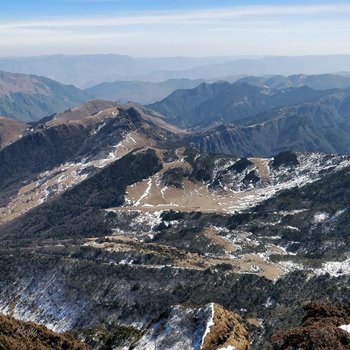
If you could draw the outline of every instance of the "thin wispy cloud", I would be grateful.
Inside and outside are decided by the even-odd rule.
[[[350,14],[350,4],[336,4],[332,5],[319,5],[309,6],[305,5],[293,6],[245,6],[205,10],[177,11],[164,11],[141,14],[139,13],[127,13],[119,15],[101,16],[88,17],[84,18],[79,17],[73,18],[65,18],[55,17],[44,19],[17,21],[4,21],[0,24],[0,28],[10,28],[51,27],[76,27],[141,25],[172,24],[179,24],[188,23],[195,24],[212,23],[219,20],[233,20],[251,18],[272,17],[302,15],[341,15]]]
[[[332,3],[313,5],[291,5],[239,6],[209,9],[155,11],[151,12],[143,10],[112,13],[105,15],[98,13],[93,16],[47,16],[43,18],[29,18],[20,20],[0,21],[0,50],[9,54],[18,54],[22,45],[32,48],[33,53],[57,53],[58,48],[64,51],[64,43],[69,43],[69,53],[74,46],[74,53],[85,52],[118,52],[142,55],[167,55],[178,54],[203,55],[287,54],[320,53],[349,50],[343,42],[349,38],[350,30],[350,3]],[[72,1],[94,1],[92,0],[68,0]]]

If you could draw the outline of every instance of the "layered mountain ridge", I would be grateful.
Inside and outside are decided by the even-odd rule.
[[[203,84],[194,89],[186,90],[179,90],[160,102],[149,106],[166,116],[168,122],[178,125],[197,125],[185,138],[187,143],[195,146],[203,152],[233,154],[244,156],[265,156],[269,157],[284,151],[337,153],[342,154],[349,154],[349,89],[337,90],[316,91],[308,87],[292,88],[276,90],[265,87],[254,87],[245,83],[239,83],[231,84],[223,82],[209,85]]]
[[[316,300],[346,303],[349,297],[349,201],[350,157],[347,150],[348,90],[316,91],[309,88],[281,90],[238,84],[217,83],[199,88],[210,91],[222,88],[215,98],[233,87],[238,100],[227,98],[235,106],[246,102],[252,112],[230,124],[225,123],[190,129],[174,125],[171,118],[135,103],[124,104],[102,100],[94,100],[27,125],[16,126],[10,135],[7,123],[0,124],[0,132],[9,136],[0,152],[0,264],[0,311],[20,319],[33,321],[60,332],[68,331],[94,349],[179,349],[188,348],[208,350],[237,349],[279,349],[302,338],[314,326],[301,323],[300,305]],[[336,327],[326,325],[325,330],[347,325],[346,316],[336,321]],[[254,91],[254,98],[238,94],[241,86],[246,91]],[[343,328],[330,343],[346,337]],[[334,153],[320,152],[326,141]],[[196,102],[181,91],[189,103]],[[275,108],[264,111],[265,105]]]
[[[161,101],[148,106],[146,113],[170,128],[170,124],[175,125],[174,134],[180,134],[179,145],[193,146],[204,152],[232,154],[242,156],[272,156],[282,151],[317,152],[349,154],[348,128],[348,100],[349,90],[326,90],[326,86],[332,86],[332,80],[342,79],[346,81],[346,77],[328,75],[318,76],[306,76],[300,75],[288,77],[257,78],[247,77],[236,83],[218,82],[212,84],[204,83],[193,89],[177,90]],[[16,116],[24,120],[45,118],[40,124],[53,125],[48,122],[54,117],[53,110],[65,110],[73,105],[72,114],[92,115],[116,106],[116,102],[97,102],[103,100],[95,100],[86,105],[87,111],[81,112],[82,107],[75,107],[82,101],[89,99],[88,95],[71,86],[65,86],[45,78],[9,73],[2,73],[2,96],[7,100],[16,94],[27,95],[25,104],[18,101],[10,106],[7,101],[2,104],[6,116]],[[20,123],[8,122],[3,118],[0,128],[4,145],[8,145],[17,137],[27,134],[28,127]],[[315,90],[302,84],[312,85],[313,81],[315,86],[322,85],[324,90]],[[38,100],[37,96],[51,99],[48,103]],[[180,129],[196,126],[195,130]],[[269,81],[277,81],[275,85]],[[153,113],[152,108],[158,111]],[[282,85],[277,82],[284,81]],[[23,111],[17,109],[24,107]]]
[[[79,105],[92,97],[73,86],[64,85],[48,78],[31,75],[20,74],[14,73],[0,72],[0,114],[9,117],[18,119],[24,121],[29,121],[38,120],[44,117],[59,111],[63,111],[71,107]]]
[[[308,56],[252,57],[247,58],[241,57],[175,57],[153,58],[140,58],[114,54],[107,54],[103,55],[57,55],[26,57],[6,57],[0,58],[0,69],[11,72],[17,73],[43,75],[66,84],[73,84],[81,88],[89,87],[99,83],[120,80],[141,80],[155,82],[164,81],[170,79],[225,79],[230,76],[238,78],[248,75],[264,75],[279,74],[286,75],[303,73],[304,74],[318,74],[344,72],[350,72],[349,55]]]
[[[176,91],[162,101],[148,106],[166,116],[174,123],[185,127],[202,126],[206,126],[215,121],[216,122],[220,121],[233,123],[242,119],[252,117],[262,112],[284,106],[297,104],[318,98],[326,94],[326,92],[317,91],[307,87],[293,88],[282,90],[276,90],[264,87],[258,87],[244,83],[238,83],[216,82],[218,83],[208,84],[204,83],[193,89]]]
[[[251,85],[264,86],[276,89],[284,89],[294,87],[308,86],[309,87],[316,90],[343,89],[350,88],[350,80],[349,76],[330,74],[310,75],[300,74],[296,75],[286,76],[279,75],[271,76],[250,76],[242,78],[237,81],[241,82],[245,82]]]
[[[193,88],[202,83],[204,80],[175,79],[172,79],[161,82],[155,83],[156,82],[138,81],[126,81],[106,82],[98,84],[89,88],[85,89],[86,92],[95,97],[109,100],[118,100],[125,102],[134,101],[143,104],[149,104],[160,100],[168,96],[169,94],[178,89],[188,89]]]

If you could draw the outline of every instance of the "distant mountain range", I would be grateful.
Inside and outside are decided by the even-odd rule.
[[[148,106],[148,108],[155,110],[167,117],[167,121],[182,127],[196,127],[185,136],[187,144],[192,144],[203,152],[233,154],[244,156],[270,156],[283,151],[318,152],[350,154],[350,89],[314,90],[306,86],[278,90],[263,86],[255,86],[242,82],[231,84],[224,81],[212,84],[202,84],[196,88],[187,90],[177,90],[162,101]],[[316,81],[316,77],[311,80]]]
[[[239,79],[238,82],[245,82],[252,85],[261,86],[266,86],[271,88],[280,89],[295,87],[308,86],[313,89],[318,90],[338,89],[342,89],[350,87],[350,75],[323,74],[319,75],[309,75],[297,74],[299,75],[285,76],[278,75],[270,76],[250,76]]]
[[[96,55],[80,55],[74,56],[64,55],[60,55],[29,57],[18,57],[0,58],[0,70],[17,73],[42,75],[66,84],[73,84],[81,88],[86,88],[104,82],[112,82],[120,80],[167,81],[172,74],[154,74],[159,71],[170,72],[186,69],[190,69],[201,66],[225,62],[233,57],[210,57],[206,58],[186,57],[153,58],[136,58],[124,55],[112,54],[100,55]]]
[[[147,113],[157,119],[158,123],[171,124],[175,131],[172,141],[188,146],[193,145],[203,152],[233,154],[240,156],[271,156],[283,151],[305,151],[350,154],[350,89],[325,89],[328,87],[347,86],[349,78],[335,75],[303,76],[245,77],[234,83],[222,82],[204,83],[200,81],[180,80],[167,81],[163,83],[131,82],[106,83],[84,91],[72,86],[67,86],[43,77],[10,73],[0,73],[0,113],[6,117],[0,119],[0,148],[5,147],[27,133],[29,126],[23,123],[9,120],[14,118],[26,122],[32,122],[45,118],[41,123],[55,124],[58,118],[80,118],[84,115],[93,115],[101,111],[115,108],[118,104],[112,101],[96,100],[77,108],[81,103],[91,99],[93,94],[110,95],[120,92],[120,96],[144,99],[153,99],[167,91],[176,90],[160,101],[146,106]],[[174,90],[179,86],[192,86],[198,84],[195,88]],[[80,135],[80,130],[75,129],[77,140],[85,135]],[[68,110],[65,114],[54,114]],[[315,90],[307,85],[320,88]]]
[[[191,79],[216,79],[220,78],[225,79],[229,76],[258,75],[286,75],[299,74],[314,75],[330,73],[346,72],[350,71],[349,55],[330,55],[326,56],[276,56],[257,58],[227,60],[226,62],[208,65],[179,71],[167,72],[168,79],[178,77],[185,77]],[[159,77],[163,75],[158,73]],[[157,77],[156,73],[153,77]]]
[[[183,127],[202,127],[214,122],[223,122],[234,123],[240,120],[249,118],[262,112],[283,106],[292,105],[312,100],[327,94],[323,91],[317,91],[305,86],[298,88],[292,88],[281,90],[272,89],[264,87],[253,86],[246,83],[236,83],[218,82],[211,84],[204,83],[194,89],[186,90],[177,90],[160,102],[148,105],[148,108],[155,110],[168,117],[170,121]]]
[[[127,81],[105,82],[89,88],[84,91],[96,98],[111,100],[117,100],[124,102],[134,101],[143,104],[149,104],[163,99],[177,89],[189,89],[195,87],[204,82],[202,80],[174,79],[156,83],[157,82],[134,81]]]
[[[270,156],[277,153],[290,150],[297,151],[310,151],[343,154],[350,154],[350,102],[350,90],[328,95],[314,101],[299,104],[294,106],[284,107],[258,115],[255,119],[245,121],[245,125],[221,124],[213,126],[205,130],[200,130],[188,136],[189,142],[205,152],[237,154],[243,156]]]
[[[316,56],[274,57],[255,57],[251,58],[229,57],[214,57],[202,58],[180,57],[158,58],[137,58],[121,55],[111,54],[109,55],[83,55],[73,56],[61,55],[29,57],[0,58],[0,70],[19,73],[42,75],[66,84],[73,84],[81,88],[86,88],[104,82],[112,82],[120,80],[137,80],[159,82],[171,79],[226,79],[230,77],[239,78],[248,75],[265,75],[280,74],[284,75],[299,74],[318,74],[344,72],[350,72],[350,55]]]
[[[98,99],[118,100],[125,102],[132,101],[144,104],[150,104],[162,100],[176,90],[181,89],[189,89],[194,88],[203,83],[214,83],[216,79],[205,80],[201,79],[194,80],[188,79],[172,79],[160,82],[134,81],[125,81],[105,82],[86,89],[84,91]],[[235,77],[228,77],[224,79],[230,82],[239,82],[261,87],[265,86],[270,88],[277,89],[297,88],[298,87],[307,86],[315,90],[325,90],[338,88],[342,89],[350,87],[350,76],[333,74],[311,75],[303,75],[302,74],[289,76],[276,75],[262,76],[249,76],[241,78]]]
[[[265,111],[284,106],[305,102],[324,95],[330,89],[343,89],[350,86],[350,77],[343,75],[327,74],[310,76],[306,75],[282,76],[249,76],[241,78],[233,77],[227,79],[234,82],[217,81],[213,83],[209,80],[172,79],[161,82],[137,81],[123,81],[105,82],[83,90],[71,85],[65,85],[45,77],[23,74],[0,72],[0,115],[25,121],[35,121],[55,113],[77,106],[91,99],[100,99],[124,102],[132,101],[144,104],[168,117],[170,121],[183,127],[206,126],[215,121],[228,122],[236,122],[242,119],[246,119]]]
[[[48,78],[31,75],[9,73],[5,72],[0,72],[0,115],[18,119],[24,121],[29,121],[38,120],[44,117],[59,111],[63,111],[67,109],[81,104],[91,98],[88,94],[73,86],[64,85]]]

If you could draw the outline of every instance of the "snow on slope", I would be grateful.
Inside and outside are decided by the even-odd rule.
[[[279,167],[272,167],[273,159],[250,158],[252,165],[240,172],[229,170],[232,165],[231,159],[225,164],[213,169],[212,178],[209,182],[197,182],[184,178],[183,189],[165,185],[160,180],[165,171],[174,167],[188,169],[188,164],[184,158],[165,165],[163,170],[150,178],[129,187],[127,191],[127,203],[131,206],[147,211],[175,209],[181,211],[221,212],[230,214],[251,208],[261,202],[272,197],[282,190],[305,185],[316,181],[326,174],[337,171],[350,165],[350,157],[323,154],[319,153],[298,153],[297,157],[299,164],[294,167],[283,166]],[[253,173],[258,177],[256,182],[248,181],[246,177]],[[216,183],[220,184],[218,188],[212,185]]]
[[[44,172],[38,175],[35,181],[24,185],[5,207],[0,207],[0,224],[9,221],[35,207],[45,202],[49,199],[63,192],[85,180],[94,170],[102,169],[122,157],[135,148],[135,141],[139,147],[147,145],[147,141],[141,136],[134,132],[131,132],[124,135],[123,140],[114,146],[108,154],[100,153],[88,159],[80,159],[75,162],[71,162],[63,164],[53,169]]]
[[[201,307],[193,307],[178,305],[173,307],[157,321],[151,324],[142,337],[137,343],[133,350],[152,350],[156,349],[179,350],[210,350],[223,349],[248,350],[249,346],[248,335],[241,323],[241,319],[235,314],[226,310],[219,305],[211,303]]]
[[[202,348],[202,341],[209,323],[212,318],[212,305],[208,305],[202,308],[192,308],[181,306],[176,306],[172,307],[168,315],[165,316],[158,321],[151,325],[140,340],[135,346],[134,350],[152,350],[157,349],[180,350],[186,349],[201,350]]]

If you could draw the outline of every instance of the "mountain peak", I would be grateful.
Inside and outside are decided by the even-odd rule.
[[[15,73],[0,72],[0,113],[9,117],[25,121],[35,121],[52,114],[80,104],[88,100],[88,94],[73,86],[64,85],[58,82],[45,77]]]

